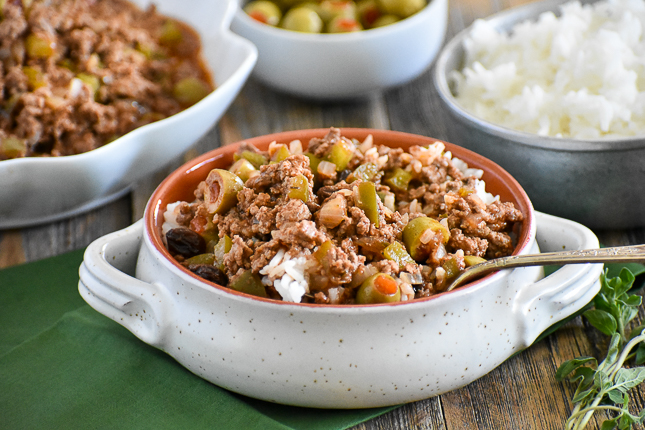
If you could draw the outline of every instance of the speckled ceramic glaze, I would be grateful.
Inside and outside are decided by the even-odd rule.
[[[250,396],[284,404],[324,408],[361,408],[398,404],[426,398],[463,386],[489,372],[514,353],[530,345],[543,330],[587,304],[598,290],[601,265],[569,265],[544,278],[542,268],[521,268],[494,273],[452,292],[407,303],[340,306],[284,303],[245,295],[201,280],[174,262],[162,245],[159,231],[166,203],[191,197],[194,187],[212,167],[222,167],[229,163],[237,144],[208,153],[182,167],[166,179],[150,199],[143,221],[99,239],[88,247],[80,273],[79,293],[92,307],[129,329],[141,340],[163,350],[194,373],[222,387]],[[598,248],[598,239],[584,225],[535,212],[520,186],[500,167],[467,150],[446,143],[447,149],[474,167],[484,168],[487,190],[515,203],[526,216],[515,254],[572,249]],[[372,132],[376,143],[407,147],[411,144],[428,144],[435,139],[387,131],[343,129],[341,134],[361,139]],[[323,136],[326,130],[309,130],[262,137],[249,140],[262,148],[272,140],[285,141]]]

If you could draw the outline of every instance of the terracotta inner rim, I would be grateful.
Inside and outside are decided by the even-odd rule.
[[[277,304],[286,303],[279,301],[252,296],[223,287],[200,278],[177,263],[165,248],[161,239],[161,227],[164,220],[163,215],[167,204],[179,201],[194,201],[193,191],[213,168],[228,168],[233,162],[233,156],[242,142],[237,142],[208,152],[188,162],[168,176],[159,186],[150,198],[144,215],[146,233],[157,251],[179,269],[201,283],[223,289],[227,292]],[[520,252],[530,244],[533,238],[531,234],[535,221],[531,202],[519,183],[507,172],[494,162],[476,153],[451,143],[441,141],[454,156],[463,160],[472,168],[482,169],[484,173],[482,179],[486,184],[486,190],[494,195],[499,195],[502,202],[511,202],[522,212],[524,216],[514,255]],[[372,133],[375,144],[382,144],[407,150],[411,145],[428,145],[440,140],[423,136],[386,130],[349,128],[341,128],[341,136],[363,140]],[[278,133],[244,140],[265,151],[271,142],[288,143],[296,139],[300,139],[305,149],[311,138],[325,136],[329,129],[312,129]],[[370,305],[329,305],[302,303],[295,305],[316,307],[389,306],[403,305],[431,299],[447,294],[453,294],[494,275],[493,273],[449,293],[442,293],[408,302]]]

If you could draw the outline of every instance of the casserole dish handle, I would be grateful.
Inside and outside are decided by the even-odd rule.
[[[532,344],[539,335],[553,324],[575,313],[589,303],[601,288],[599,278],[603,268],[603,264],[592,264],[586,263],[565,265],[541,280],[531,284],[519,291],[514,302],[514,311],[522,316],[520,320],[524,321],[523,334],[523,341],[526,347]],[[595,234],[585,226],[576,222],[542,213],[536,211],[537,229],[537,239],[541,252],[552,252],[570,250],[595,249],[599,248],[599,241]]]
[[[160,286],[142,281],[134,277],[135,270],[143,233],[143,221],[141,220],[126,228],[102,237],[89,244],[84,254],[84,260],[79,269],[79,291],[84,300],[95,309],[128,329],[144,342],[156,347],[161,347],[165,331],[163,321],[170,321],[171,305],[172,301],[165,297],[167,291]]]

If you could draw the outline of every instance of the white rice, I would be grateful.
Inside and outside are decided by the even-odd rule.
[[[494,195],[486,191],[485,186],[486,188],[485,182],[481,179],[483,175],[484,171],[480,169],[470,168],[467,163],[456,157],[452,157],[451,152],[446,152],[444,156],[450,158],[454,166],[467,176],[472,176],[476,178],[475,188],[477,196],[487,205],[499,200],[499,195]]]
[[[164,213],[164,222],[162,225],[162,236],[164,240],[167,232],[172,229],[181,227],[176,220],[178,213],[178,207],[181,202],[177,202],[168,204]]]
[[[577,1],[569,2],[561,6],[561,18],[552,13],[543,13],[536,22],[525,21],[515,26],[510,33],[498,33],[487,21],[477,20],[470,35],[465,41],[466,67],[460,72],[454,72],[450,77],[456,86],[457,99],[464,109],[485,120],[510,128],[540,135],[585,139],[633,136],[645,133],[645,43],[642,35],[645,24],[645,0],[606,0],[583,6]]]
[[[304,275],[307,264],[307,258],[303,256],[295,258],[290,257],[287,253],[285,249],[280,249],[268,264],[262,268],[259,272],[263,276],[262,281],[264,285],[273,285],[284,301],[299,303],[305,293],[309,293],[309,285]]]

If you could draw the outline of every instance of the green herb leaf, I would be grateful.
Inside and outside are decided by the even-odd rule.
[[[624,392],[636,386],[645,381],[645,367],[637,367],[628,369],[622,368],[617,371],[614,380],[614,386]]]
[[[587,319],[590,323],[593,326],[605,334],[611,335],[616,332],[617,328],[617,323],[615,318],[608,312],[603,310],[596,309],[592,309],[587,311],[583,314]]]
[[[634,361],[636,365],[640,365],[644,363],[645,363],[645,345],[644,343],[640,343],[636,351],[635,355],[635,359]]]
[[[595,367],[597,360],[593,357],[587,356],[577,358],[563,362],[559,367],[556,372],[556,380],[561,381],[565,378],[572,372],[585,365],[585,364],[593,362]]]
[[[623,393],[619,389],[610,390],[607,394],[611,401],[615,403],[616,404],[622,404],[624,400]]]
[[[618,424],[618,421],[619,417],[615,417],[615,418],[608,420],[604,421],[600,428],[600,430],[611,430],[616,428]]]

